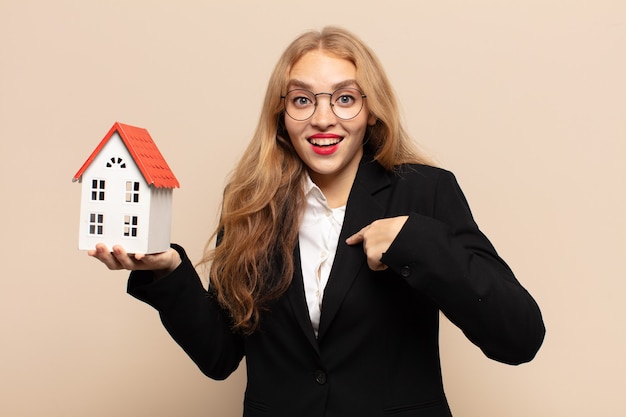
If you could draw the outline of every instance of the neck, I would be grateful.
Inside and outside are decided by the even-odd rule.
[[[346,204],[359,167],[360,159],[356,159],[356,163],[352,164],[344,169],[339,175],[324,175],[309,171],[311,179],[320,189],[324,195],[330,208],[335,208],[343,206]]]
[[[330,184],[326,185],[318,183],[314,178],[313,180],[320,189],[324,195],[330,208],[337,208],[343,206],[347,203],[348,198],[352,184],[352,183],[346,185]]]

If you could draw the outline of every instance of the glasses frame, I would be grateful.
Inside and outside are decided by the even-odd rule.
[[[344,118],[338,115],[335,111],[335,106],[332,101],[333,95],[339,91],[344,90],[353,90],[359,93],[360,97],[364,99],[367,97],[363,92],[356,88],[350,87],[343,87],[336,90],[331,93],[327,92],[313,93],[312,91],[302,88],[298,88],[290,90],[284,95],[280,96],[283,101],[283,106],[285,113],[292,119],[298,121],[305,121],[311,118],[315,113],[317,109],[318,103],[317,96],[324,95],[329,95],[329,103],[331,110],[335,116],[342,120],[351,120],[357,117],[361,112],[364,106],[364,100],[361,100],[361,106],[355,115],[349,118]],[[296,118],[290,114],[287,110],[287,105],[286,96],[295,91],[303,91],[311,94],[315,100],[313,104],[314,106],[313,112],[307,118],[301,119]]]

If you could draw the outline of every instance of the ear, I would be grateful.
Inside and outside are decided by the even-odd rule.
[[[371,113],[370,113],[368,117],[368,123],[367,121],[368,126],[374,126],[378,120],[376,116]]]

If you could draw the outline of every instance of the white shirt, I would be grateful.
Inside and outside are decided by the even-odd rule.
[[[316,336],[318,332],[321,313],[321,307],[325,287],[327,283],[336,252],[339,238],[345,215],[345,206],[333,209],[329,207],[326,199],[322,192],[307,175],[305,187],[306,205],[304,215],[299,230],[299,240],[304,289],[311,322]]]

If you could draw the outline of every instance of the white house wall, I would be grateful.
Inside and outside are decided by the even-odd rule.
[[[148,247],[145,253],[152,253],[165,251],[169,248],[171,237],[172,200],[174,190],[166,188],[152,188],[149,222],[149,232]]]

